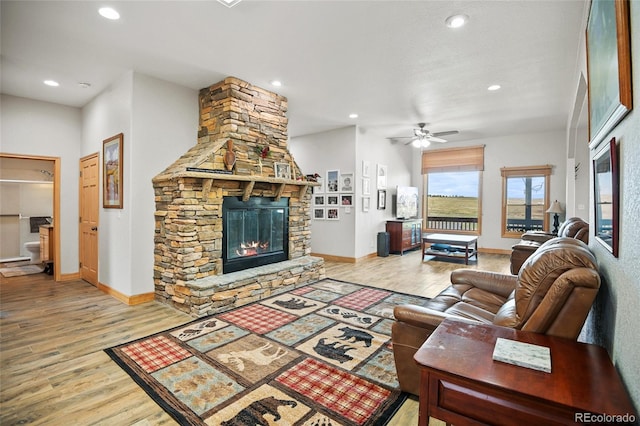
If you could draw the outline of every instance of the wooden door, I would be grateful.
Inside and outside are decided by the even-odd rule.
[[[99,208],[99,155],[96,153],[80,159],[80,194],[79,198],[80,210],[80,251],[79,255],[80,263],[80,274],[82,279],[96,286],[98,285],[98,230]]]

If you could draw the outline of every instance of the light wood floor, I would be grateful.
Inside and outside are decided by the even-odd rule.
[[[0,425],[30,424],[50,425],[175,425],[173,419],[151,400],[141,388],[104,353],[103,349],[173,327],[192,320],[189,316],[156,302],[128,307],[83,281],[56,283],[45,273],[21,277],[0,278]],[[418,251],[399,256],[376,257],[353,264],[325,262],[328,277],[414,294],[432,297],[447,285],[450,271],[465,266],[459,263],[433,261],[421,263]],[[508,273],[508,256],[480,254],[479,260],[468,267]],[[389,424],[402,425],[417,424],[418,400],[409,399]]]

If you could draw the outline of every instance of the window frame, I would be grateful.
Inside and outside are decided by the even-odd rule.
[[[504,238],[520,238],[524,232],[507,231],[507,185],[508,179],[513,178],[542,177],[545,179],[544,185],[545,189],[543,211],[543,230],[549,230],[549,216],[546,212],[550,205],[550,178],[552,169],[552,165],[541,165],[537,166],[505,167],[500,169],[502,178],[502,205],[501,236]]]
[[[426,232],[449,233],[468,235],[481,235],[482,227],[482,195],[484,163],[484,151],[485,145],[449,148],[434,150],[423,151],[422,156],[423,192],[422,206],[423,216],[423,227]],[[436,228],[429,228],[428,212],[429,174],[443,172],[469,172],[474,171],[478,173],[478,195],[477,230],[472,230],[440,229]]]

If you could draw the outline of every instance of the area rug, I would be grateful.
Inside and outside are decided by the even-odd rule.
[[[332,279],[325,279],[276,296],[105,350],[160,406],[182,425],[385,425],[408,396],[399,390],[390,339],[394,306],[407,303],[421,304],[427,299]]]
[[[44,267],[37,265],[26,265],[22,266],[19,266],[3,268],[0,268],[0,273],[5,277],[10,277],[21,276],[40,273],[44,272]]]

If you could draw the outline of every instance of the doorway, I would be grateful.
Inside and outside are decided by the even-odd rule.
[[[99,210],[99,154],[95,153],[80,159],[80,192],[79,196],[80,216],[80,228],[79,232],[80,238],[79,246],[80,274],[80,278],[98,287],[98,232]]]
[[[2,239],[2,258],[29,261],[33,255],[25,249],[25,243],[31,243],[40,242],[39,232],[31,232],[37,227],[38,219],[45,220],[52,225],[54,277],[56,281],[60,281],[60,234],[59,230],[60,218],[60,158],[17,154],[0,153],[0,201],[0,232]]]

